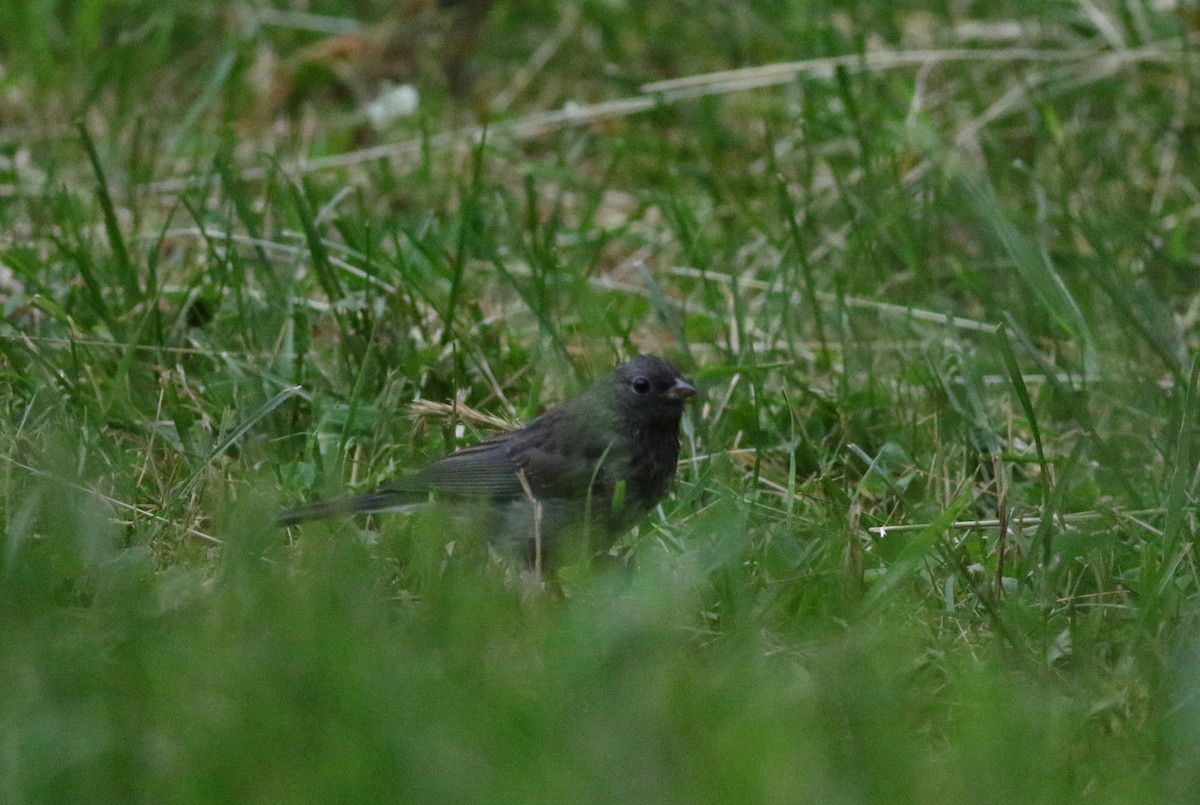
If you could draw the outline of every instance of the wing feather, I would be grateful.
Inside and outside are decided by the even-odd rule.
[[[522,499],[528,495],[517,473],[523,472],[532,492],[537,498],[583,497],[594,481],[596,463],[608,448],[609,440],[587,433],[563,432],[560,410],[555,409],[518,430],[490,438],[447,455],[412,476],[395,481],[384,488],[397,492],[427,492],[496,499]]]

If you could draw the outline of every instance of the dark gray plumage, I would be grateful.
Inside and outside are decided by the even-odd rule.
[[[618,537],[655,507],[667,492],[676,470],[680,447],[678,435],[684,401],[696,391],[673,364],[656,356],[638,356],[618,366],[611,375],[579,396],[551,409],[518,429],[482,441],[445,456],[420,471],[360,497],[319,503],[285,512],[279,520],[285,525],[338,514],[377,512],[413,504],[433,496],[441,500],[484,503],[484,526],[497,549],[520,556],[529,566],[551,566],[565,536],[577,532],[584,534],[592,551],[606,550]]]

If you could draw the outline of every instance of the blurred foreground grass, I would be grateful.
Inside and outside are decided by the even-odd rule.
[[[1197,176],[1194,11],[1167,3],[765,4],[496,2],[474,43],[435,9],[406,17],[382,3],[312,3],[303,11],[253,4],[92,2],[0,6],[0,445],[0,680],[0,801],[47,801],[1181,801],[1200,782],[1196,538]],[[287,534],[271,524],[280,507],[371,486],[488,431],[410,404],[456,400],[515,421],[528,418],[635,350],[669,354],[699,382],[675,496],[623,543],[622,570],[568,569],[565,603],[531,594],[437,516],[319,524]],[[416,87],[416,112],[388,118],[390,81]]]

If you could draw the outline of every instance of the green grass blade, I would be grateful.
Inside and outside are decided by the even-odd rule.
[[[971,494],[962,494],[957,497],[939,516],[912,538],[882,576],[873,582],[863,598],[861,609],[865,612],[871,612],[884,605],[896,587],[910,578],[924,566],[937,545],[953,523],[957,521],[972,502]]]
[[[1042,506],[1047,507],[1050,501],[1050,468],[1046,458],[1041,431],[1032,401],[1005,326],[1001,325],[997,331],[997,340],[1009,379],[1030,428],[1041,473],[1042,489]]]
[[[1187,515],[1191,496],[1189,487],[1195,474],[1195,461],[1192,454],[1192,446],[1196,437],[1197,380],[1200,369],[1200,359],[1194,358],[1188,376],[1188,383],[1184,390],[1178,430],[1169,461],[1168,492],[1164,502],[1166,510],[1163,537],[1164,553],[1169,555],[1181,545],[1186,531]]]
[[[305,242],[312,260],[312,268],[320,286],[330,301],[334,305],[345,297],[346,293],[330,260],[329,253],[321,234],[316,227],[316,214],[310,205],[302,188],[297,183],[288,183],[288,189],[294,212],[304,234]]]
[[[85,124],[79,122],[78,131],[97,181],[96,196],[100,206],[113,258],[113,266],[119,285],[124,290],[127,304],[132,305],[140,301],[142,297],[136,270],[132,263],[118,219],[105,172],[89,132]]]
[[[1004,206],[986,179],[971,177],[960,170],[951,174],[951,185],[957,195],[1009,257],[1015,270],[1033,293],[1033,297],[1060,328],[1078,342],[1082,351],[1085,375],[1093,376],[1099,371],[1099,360],[1089,326],[1079,306],[1053,265],[1045,249],[1018,230]]]
[[[222,455],[248,432],[286,401],[301,394],[303,390],[297,386],[290,386],[277,393],[252,412],[215,445],[188,478],[171,491],[166,508],[169,511],[190,499],[192,492],[216,459]]]

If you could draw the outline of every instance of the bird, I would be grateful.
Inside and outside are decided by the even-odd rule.
[[[522,426],[452,452],[411,475],[389,483],[363,496],[315,503],[283,512],[278,522],[285,526],[332,516],[402,509],[430,499],[473,510],[495,549],[523,564],[525,569],[553,575],[558,559],[572,538],[582,538],[582,545],[594,556],[608,551],[618,538],[655,508],[669,491],[680,455],[679,431],[685,402],[697,389],[669,360],[651,355],[638,355],[617,366],[611,374],[578,396],[551,408]]]

